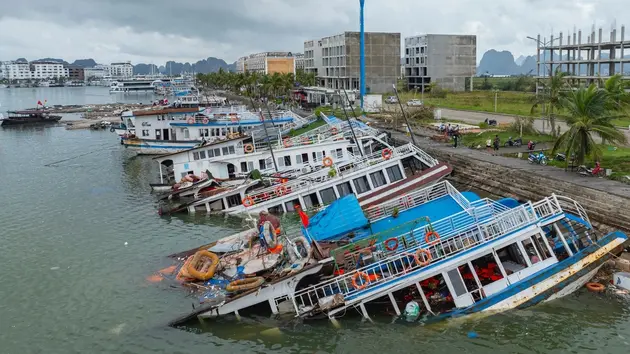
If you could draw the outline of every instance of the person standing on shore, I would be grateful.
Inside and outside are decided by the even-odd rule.
[[[494,151],[493,155],[498,155],[499,148],[500,142],[500,138],[499,140],[498,134],[496,134],[493,143],[493,147]]]

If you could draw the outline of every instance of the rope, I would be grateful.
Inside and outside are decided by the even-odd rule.
[[[101,144],[99,148],[92,151],[86,153],[80,154],[76,156],[64,159],[50,163],[43,165],[46,167],[57,167],[52,165],[54,165],[71,160],[84,156],[95,153],[96,152],[103,151],[102,147],[112,144],[106,143],[108,144]]]

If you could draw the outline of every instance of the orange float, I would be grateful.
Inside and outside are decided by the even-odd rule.
[[[246,196],[242,201],[243,206],[248,207],[250,207],[254,205],[255,204],[254,199],[250,196]]]
[[[370,278],[367,273],[362,272],[359,272],[352,276],[352,285],[355,289],[360,290],[361,290],[367,287],[369,280],[370,282]],[[360,277],[363,281],[363,282],[360,286],[357,282]]]
[[[333,164],[333,159],[330,157],[325,157],[323,160],[323,166],[327,167],[331,167]]]
[[[382,157],[386,160],[390,159],[392,156],[392,150],[387,148],[382,151]]]
[[[434,231],[429,231],[431,232],[427,232],[425,236],[425,242],[430,245],[434,245],[439,242],[440,238],[440,237],[438,233]]]
[[[432,258],[430,252],[424,249],[418,249],[414,255],[415,260],[418,265],[422,267],[427,265],[431,262]],[[426,260],[422,261],[421,260],[421,256]]]

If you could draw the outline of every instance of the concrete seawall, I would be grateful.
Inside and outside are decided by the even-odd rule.
[[[455,148],[442,144],[435,143],[425,137],[416,137],[418,145],[439,160],[449,163],[453,168],[452,180],[461,185],[468,185],[480,190],[499,196],[536,201],[554,193],[574,199],[586,209],[593,224],[604,231],[619,229],[630,234],[630,186],[619,182],[591,177],[584,177],[561,169],[548,166],[531,165],[527,161],[499,156],[493,156],[485,152],[463,148]],[[398,132],[392,132],[392,137],[399,140],[410,141],[409,137]]]

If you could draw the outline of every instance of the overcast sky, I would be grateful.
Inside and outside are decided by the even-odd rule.
[[[242,55],[264,51],[284,51],[303,52],[303,41],[359,29],[359,0],[327,0],[307,1],[285,0],[21,0],[3,4],[0,11],[0,61],[24,57],[30,60],[46,57],[54,57],[72,61],[79,58],[93,58],[98,62],[126,61],[162,64],[167,60],[193,61],[212,56],[232,62]],[[403,37],[427,33],[477,34],[478,43],[478,62],[487,49],[510,50],[516,55],[535,53],[535,43],[524,38],[529,35],[573,30],[574,26],[588,32],[593,23],[604,28],[604,33],[609,32],[614,21],[630,17],[630,7],[622,0],[381,0],[366,0],[366,31],[401,32]]]

